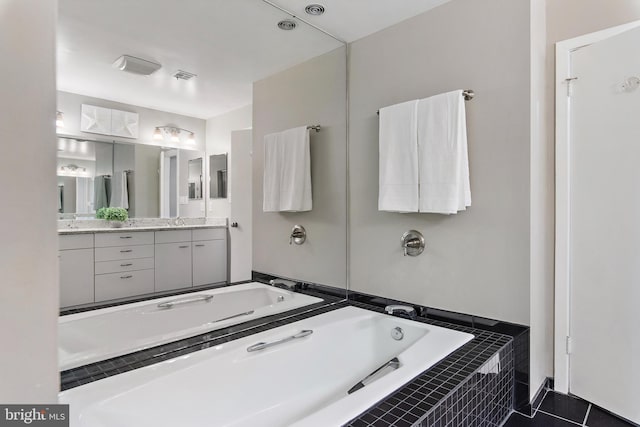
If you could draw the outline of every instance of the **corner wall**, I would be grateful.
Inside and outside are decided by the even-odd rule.
[[[338,287],[346,287],[346,142],[345,121],[346,103],[345,48],[339,48],[299,65],[254,83],[253,118],[253,269],[260,272]],[[305,125],[321,124],[321,132],[311,132],[311,164],[313,203],[313,210],[308,212],[263,213],[263,138],[267,134]],[[294,224],[303,225],[307,231],[307,241],[302,245],[289,245],[289,237]]]
[[[350,286],[354,290],[417,303],[428,306],[528,325],[530,320],[530,212],[530,0],[454,0],[432,10],[354,42],[351,46],[350,146]],[[378,185],[378,108],[400,102],[429,96],[456,89],[474,89],[476,98],[467,103],[467,109],[472,205],[467,211],[452,215],[387,213],[377,211]],[[421,230],[426,240],[426,251],[418,257],[403,257],[399,238],[409,229]]]
[[[55,127],[56,96],[55,89],[55,56],[57,1],[19,0],[3,0],[0,4],[0,49],[2,76],[0,83],[0,128],[4,137],[3,154],[0,158],[0,178],[3,183],[2,197],[3,217],[0,227],[2,242],[0,249],[0,299],[3,303],[0,318],[2,329],[2,350],[0,354],[0,401],[4,404],[57,403],[59,376],[57,362],[58,278],[56,216],[56,182],[55,178],[56,158]]]

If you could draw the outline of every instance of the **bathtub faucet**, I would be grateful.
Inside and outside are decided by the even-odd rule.
[[[395,314],[397,312],[403,313],[407,315],[410,319],[415,320],[417,316],[416,312],[414,308],[410,306],[400,305],[389,305],[385,307],[385,312],[391,315]]]

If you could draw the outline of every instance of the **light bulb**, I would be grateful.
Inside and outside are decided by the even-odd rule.
[[[164,138],[162,131],[159,127],[156,127],[154,132],[153,135],[153,139],[156,140],[163,140]]]
[[[179,133],[178,131],[174,129],[174,130],[171,131],[171,142],[177,143],[180,142]]]
[[[195,143],[195,134],[192,132],[191,132],[188,137],[186,141],[189,144],[194,145]]]

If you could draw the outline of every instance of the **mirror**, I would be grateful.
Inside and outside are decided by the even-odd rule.
[[[347,231],[346,45],[265,1],[251,0],[234,2],[219,0],[200,2],[193,8],[173,7],[172,21],[189,23],[194,32],[157,32],[157,22],[166,20],[164,12],[153,0],[103,2],[99,1],[59,0],[57,67],[57,109],[64,114],[64,127],[58,127],[58,137],[88,146],[89,159],[77,159],[60,152],[59,167],[68,166],[58,180],[59,214],[91,218],[97,207],[117,204],[128,209],[131,218],[210,218],[240,225],[227,231],[229,282],[250,281],[253,272],[345,289],[346,285]],[[309,141],[313,210],[302,212],[263,212],[264,136],[274,133],[315,125],[319,131],[310,130]],[[110,62],[124,54],[133,54],[162,66],[146,77],[113,69]],[[308,230],[305,244],[289,246],[289,234],[296,223]],[[111,121],[102,120],[99,127],[83,114],[82,105],[100,107],[86,110],[111,114]],[[294,31],[285,31],[277,25],[284,20],[297,21]],[[172,74],[181,69],[196,74],[191,79],[175,78]],[[181,221],[161,221],[175,227]],[[238,279],[235,271],[242,271],[243,277]]]
[[[209,158],[209,180],[210,198],[214,199],[227,198],[227,154],[221,154],[217,155],[211,155]]]
[[[189,200],[198,200],[203,198],[202,190],[202,185],[203,181],[202,177],[203,171],[203,162],[201,157],[197,159],[193,159],[188,161],[188,196]]]

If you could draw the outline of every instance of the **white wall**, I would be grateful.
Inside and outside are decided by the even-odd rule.
[[[205,186],[207,203],[207,217],[229,217],[230,202],[232,196],[228,187],[228,198],[224,199],[209,199],[209,156],[217,154],[229,153],[231,144],[231,132],[237,130],[242,130],[252,128],[252,105],[248,105],[243,107],[215,117],[208,119],[206,123],[206,175],[207,177]],[[233,174],[242,174],[242,171],[229,171]],[[228,157],[228,168],[231,160]]]
[[[141,107],[73,93],[57,91],[57,109],[64,113],[64,128],[58,130],[63,134],[87,138],[129,143],[140,143],[150,145],[204,151],[206,138],[206,120]],[[102,107],[137,113],[139,114],[139,139],[133,139],[80,132],[81,104],[87,104]],[[171,143],[168,138],[164,141],[153,140],[153,133],[156,126],[170,125],[189,130],[195,133],[196,145],[188,145],[184,143]],[[183,131],[182,138],[187,137]]]
[[[346,286],[346,113],[346,102],[345,48],[340,48],[260,81],[254,83],[253,128],[253,267],[256,271],[339,287]],[[265,135],[295,127],[320,123],[322,130],[311,135],[311,166],[313,201],[313,211],[295,213],[263,212],[263,139]],[[289,245],[289,237],[294,224],[303,225],[307,231],[307,241],[302,245]]]
[[[530,199],[530,107],[529,0],[454,0],[423,14],[354,42],[351,47],[350,95],[350,258],[350,286],[354,290],[417,303],[429,306],[529,325]],[[466,104],[467,108],[472,205],[467,211],[454,215],[388,213],[377,211],[378,187],[378,118],[375,113],[380,107],[456,89],[474,89],[477,97]],[[422,231],[426,240],[426,251],[418,257],[403,257],[400,242],[401,235],[410,228]]]
[[[56,164],[55,117],[55,33],[57,1],[21,0],[1,0],[0,5],[0,51],[2,75],[0,82],[0,128],[4,137],[3,154],[0,158],[0,179],[3,183],[2,200],[3,218],[0,224],[2,243],[0,250],[0,300],[3,304],[0,314],[2,349],[0,353],[0,403],[56,403],[59,380],[57,361],[58,273],[57,263],[56,192],[55,168]]]

